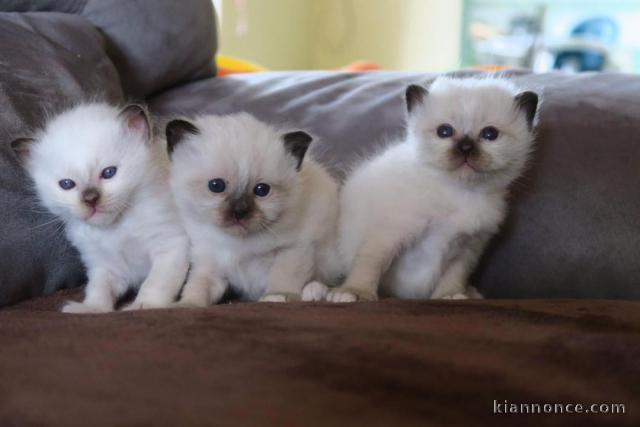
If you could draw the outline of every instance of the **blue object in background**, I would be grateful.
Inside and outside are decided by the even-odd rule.
[[[607,55],[606,51],[603,52],[602,45],[611,46],[617,43],[619,36],[619,31],[618,24],[612,19],[608,17],[595,17],[584,21],[579,24],[570,32],[573,39],[578,39],[582,42],[574,47],[565,48],[557,52],[554,62],[553,68],[557,69],[573,71],[603,71],[606,64]],[[588,47],[588,42],[592,42],[597,45],[592,48]]]
[[[604,69],[605,61],[605,55],[598,51],[587,49],[581,50],[563,50],[557,53],[555,59],[553,68],[555,69],[571,71],[601,71]]]
[[[609,17],[596,17],[584,21],[576,26],[571,32],[571,36],[575,38],[581,38],[593,40],[603,44],[612,45],[618,43],[619,33],[618,23]]]

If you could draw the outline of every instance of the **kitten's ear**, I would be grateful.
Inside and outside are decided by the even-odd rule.
[[[313,139],[310,135],[305,132],[301,131],[293,131],[295,132],[290,132],[283,135],[283,139],[285,148],[288,152],[296,158],[298,162],[296,168],[298,170],[300,170],[302,162],[307,151]]]
[[[36,142],[36,140],[32,138],[20,138],[11,142],[11,147],[18,159],[23,163],[27,161],[30,157],[33,146]]]
[[[126,128],[134,133],[145,136],[144,137],[147,141],[151,139],[151,125],[148,113],[144,107],[138,104],[130,104],[123,108],[119,114],[119,117],[124,121]]]
[[[195,135],[199,134],[199,129],[195,125],[188,121],[179,119],[176,119],[171,121],[166,125],[165,132],[167,144],[167,150],[170,156],[172,154],[176,146],[184,140],[185,135],[191,134]]]
[[[537,110],[538,102],[539,101],[538,96],[535,92],[530,91],[526,91],[516,95],[515,100],[516,107],[524,114],[528,125],[530,129],[534,126],[533,125]]]
[[[412,113],[415,109],[417,107],[423,103],[428,93],[427,89],[419,85],[412,84],[407,87],[405,93],[405,97],[407,108],[408,113]]]

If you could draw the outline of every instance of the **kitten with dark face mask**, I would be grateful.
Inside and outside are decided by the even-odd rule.
[[[62,310],[71,313],[96,313],[112,311],[117,298],[132,287],[140,289],[129,309],[166,307],[174,302],[184,281],[188,268],[188,239],[180,221],[168,187],[168,159],[164,146],[153,138],[151,125],[145,109],[135,104],[119,109],[106,104],[96,103],[82,105],[65,112],[49,121],[44,130],[34,138],[15,140],[12,145],[33,179],[41,203],[64,222],[67,236],[78,249],[87,269],[88,277],[84,301],[67,303]]]
[[[282,132],[257,120],[247,113],[226,116],[203,116],[192,121],[172,120],[166,127],[167,146],[171,154],[171,187],[191,242],[191,270],[180,301],[183,306],[204,306],[218,302],[230,285],[245,300],[284,301],[300,299],[303,286],[313,279],[323,279],[329,249],[334,243],[337,214],[337,185],[332,177],[306,154],[312,138],[302,131]],[[312,281],[311,295],[305,295],[305,299],[318,299],[314,292],[321,292],[322,287]]]
[[[428,89],[414,85],[405,90],[408,113],[406,139],[359,166],[348,178],[341,193],[338,254],[342,264],[339,269],[347,277],[343,286],[330,292],[326,299],[335,302],[376,299],[379,295],[413,299],[480,297],[479,293],[468,285],[467,280],[488,240],[496,232],[506,213],[506,198],[508,187],[522,172],[533,146],[533,129],[539,97],[533,92],[518,92],[512,83],[497,79],[462,79],[439,78]]]

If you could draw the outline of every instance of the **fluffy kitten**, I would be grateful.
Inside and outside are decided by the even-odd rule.
[[[518,92],[509,81],[495,79],[461,79],[439,78],[428,89],[413,84],[406,89],[407,115],[407,138],[366,162],[354,171],[345,184],[340,199],[339,249],[343,273],[348,276],[342,287],[334,289],[326,297],[333,302],[377,299],[378,294],[408,299],[481,297],[477,291],[467,285],[468,278],[489,238],[496,232],[506,213],[506,198],[508,185],[521,174],[532,148],[534,120],[539,97],[533,92]]]
[[[140,287],[137,297],[128,309],[166,307],[175,300],[185,279],[188,268],[188,239],[181,225],[168,186],[168,160],[164,147],[152,137],[152,130],[146,111],[138,105],[130,105],[121,110],[105,104],[95,103],[81,105],[53,118],[36,138],[16,140],[12,144],[31,176],[42,204],[65,222],[67,237],[78,249],[88,271],[88,280],[84,302],[67,302],[62,311],[72,313],[95,313],[112,311],[117,298],[131,287]]]
[[[171,187],[192,244],[191,259],[192,267],[179,304],[187,306],[204,306],[218,302],[230,285],[245,300],[283,301],[300,299],[303,286],[312,279],[322,279],[328,250],[333,244],[337,219],[337,183],[321,166],[305,155],[313,138],[301,131],[283,133],[245,113],[221,117],[211,116],[198,117],[192,122],[181,120],[170,121],[166,127],[167,144],[172,158]],[[305,294],[304,299],[319,299],[322,288],[315,281]]]

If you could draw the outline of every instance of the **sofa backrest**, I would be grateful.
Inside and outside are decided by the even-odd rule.
[[[118,70],[125,95],[130,98],[145,98],[152,94],[179,84],[215,75],[215,65],[214,58],[217,46],[215,17],[212,0],[190,0],[186,1],[164,0],[46,0],[40,1],[0,0],[0,12],[53,12],[75,14],[84,17],[101,32],[106,42],[106,51]]]

